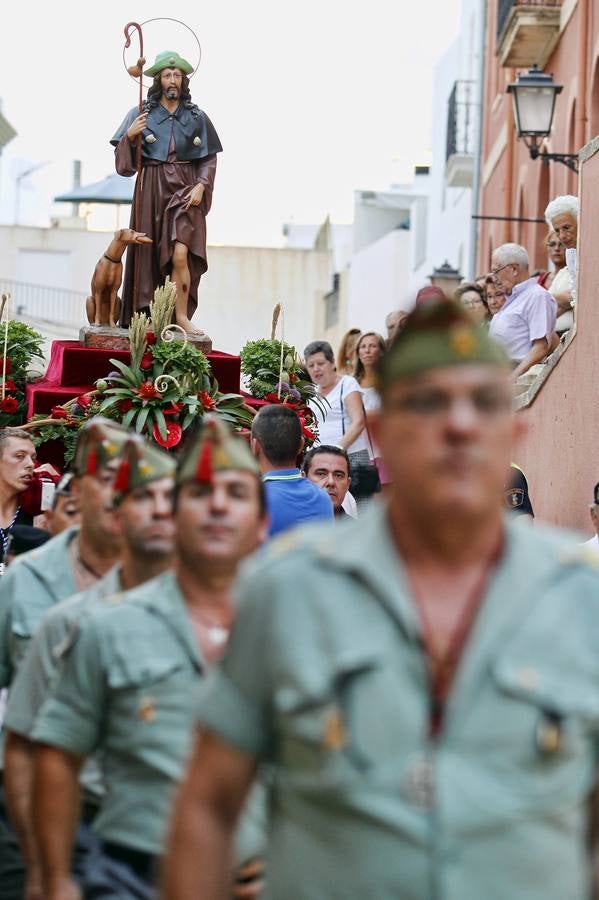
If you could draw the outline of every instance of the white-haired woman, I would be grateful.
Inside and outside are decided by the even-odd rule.
[[[566,262],[570,254],[576,254],[578,231],[579,203],[578,198],[572,195],[563,195],[556,198],[549,203],[545,211],[545,218],[548,224],[566,250]],[[549,289],[558,304],[558,318],[556,324],[556,330],[559,335],[570,329],[573,323],[573,309],[574,293],[571,275],[568,265],[557,273]]]

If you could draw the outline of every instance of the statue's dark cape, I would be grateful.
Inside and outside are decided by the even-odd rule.
[[[146,102],[143,110],[148,112],[147,124],[142,134],[142,158],[159,162],[166,162],[171,141],[171,130],[174,135],[177,159],[183,161],[197,160],[222,151],[222,146],[215,129],[207,115],[195,105],[188,107],[181,104],[173,115],[161,105],[150,107]],[[123,136],[139,114],[138,107],[134,107],[127,115],[109,143],[116,147]],[[148,140],[151,136],[155,137],[155,141]]]

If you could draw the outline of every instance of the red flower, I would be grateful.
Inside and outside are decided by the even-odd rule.
[[[56,419],[68,419],[69,415],[68,410],[61,406],[54,406],[51,410],[51,418]]]
[[[155,441],[160,445],[168,449],[179,444],[182,438],[182,429],[180,425],[176,423],[168,422],[166,426],[167,430],[167,437],[163,439],[159,429],[158,423],[155,423],[152,430],[152,435]]]
[[[281,401],[276,393],[268,393],[263,399],[269,403],[279,404]]]
[[[78,397],[77,396],[76,403],[84,409],[88,409],[91,405],[93,398],[90,394],[85,394]]]
[[[118,406],[120,412],[125,413],[133,408],[133,403],[131,399],[126,398],[119,401]]]
[[[5,391],[12,392],[21,392],[21,390],[12,379],[6,379],[4,382]]]
[[[201,402],[204,410],[209,411],[215,409],[216,405],[215,400],[211,396],[208,391],[202,390],[197,395]]]
[[[153,354],[148,351],[143,354],[141,361],[140,366],[142,370],[147,370],[152,368],[153,362]]]
[[[155,344],[156,342],[156,337],[153,331],[148,331],[146,334],[146,341],[147,345],[151,346]]]
[[[10,373],[12,368],[11,362],[9,358],[6,359],[6,367],[4,370],[4,358],[2,355],[0,358],[0,373],[5,371],[6,375]]]
[[[153,399],[159,399],[161,396],[160,392],[155,388],[154,383],[150,380],[143,382],[137,392],[138,395],[142,400],[147,401]]]
[[[17,410],[19,405],[18,400],[14,397],[7,395],[0,403],[0,411],[10,414],[15,413]]]
[[[289,383],[292,384],[296,383],[298,381],[298,377],[297,375],[293,373],[289,373]]]
[[[185,407],[185,405],[182,401],[177,403],[171,403],[170,406],[163,409],[163,413],[165,416],[170,415],[176,415],[182,411]]]

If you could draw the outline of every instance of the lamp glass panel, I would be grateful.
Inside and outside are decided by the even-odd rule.
[[[520,86],[514,92],[516,123],[519,135],[537,135],[544,136],[550,134],[555,102],[555,90],[550,87],[530,87]]]

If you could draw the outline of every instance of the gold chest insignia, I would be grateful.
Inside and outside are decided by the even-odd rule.
[[[142,721],[149,723],[153,723],[157,719],[155,703],[152,697],[145,697],[141,699],[138,709],[138,718]]]
[[[338,709],[333,709],[328,715],[324,723],[323,742],[324,748],[331,751],[339,751],[344,749],[348,744],[347,732],[341,711]]]

